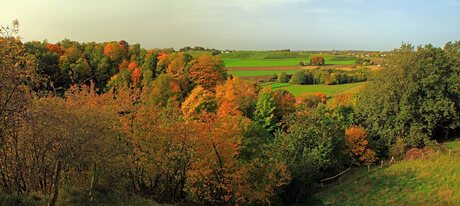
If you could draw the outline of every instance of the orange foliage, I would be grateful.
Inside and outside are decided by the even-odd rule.
[[[351,155],[356,158],[368,165],[369,164],[373,163],[376,159],[376,153],[372,150],[368,148],[367,149],[368,143],[368,141],[366,136],[366,132],[364,128],[359,126],[352,126],[348,128],[347,129],[345,133],[346,144],[351,152]]]
[[[305,105],[308,107],[315,107],[319,104],[325,104],[327,100],[327,96],[323,93],[319,93],[304,93],[300,95],[297,99],[296,103],[298,106],[302,106]]]
[[[238,125],[238,118],[217,118],[213,115],[205,114],[200,119],[194,122],[197,133],[193,138],[196,142],[195,156],[196,160],[191,164],[191,168],[188,172],[188,183],[186,188],[193,198],[205,204],[225,204],[239,199],[239,195],[245,195],[238,192],[239,185],[243,185],[245,181],[246,173],[243,169],[238,166],[237,159],[239,152],[240,144],[242,137],[242,131]]]
[[[112,61],[117,61],[121,59],[122,58],[122,54],[123,52],[119,44],[120,43],[114,42],[109,42],[104,48],[104,52],[103,50],[104,55]]]
[[[139,64],[138,66],[137,62],[133,61],[129,63],[128,67],[127,67],[129,71],[133,71],[137,68],[139,68]]]
[[[351,106],[352,102],[352,95],[347,93],[348,94],[341,94],[334,96],[333,100],[332,98],[331,106],[334,108],[342,106]]]
[[[61,46],[55,45],[57,44],[52,44],[48,43],[47,46],[48,51],[56,53],[60,56],[64,54],[64,52]]]
[[[208,90],[214,91],[215,87],[225,81],[226,77],[226,73],[222,59],[218,56],[202,55],[195,60],[191,62],[191,66],[189,70],[190,78],[196,83],[202,86]]]
[[[137,68],[134,69],[131,75],[131,78],[134,86],[138,85],[138,83],[140,83],[141,76],[142,74],[141,69],[137,67]]]
[[[167,61],[167,60],[169,56],[169,54],[161,52],[160,52],[157,58],[159,61],[160,62],[162,62]]]
[[[250,109],[255,103],[257,96],[255,85],[253,83],[235,78],[228,80],[224,84],[216,86],[216,97],[219,106],[218,113],[220,116],[233,115],[239,115],[243,113],[246,115],[251,115],[248,113],[251,113]]]

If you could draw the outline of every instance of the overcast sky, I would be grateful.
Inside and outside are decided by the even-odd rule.
[[[50,42],[56,42],[65,38],[80,41],[92,41],[101,42],[126,39],[130,44],[139,43],[146,48],[182,47],[198,45],[211,48],[246,50],[264,50],[289,48],[293,50],[322,50],[343,49],[388,50],[398,47],[403,42],[408,42],[416,45],[430,43],[441,46],[448,41],[460,40],[460,0],[248,0],[39,0],[0,0],[0,25],[7,25],[14,19],[18,19],[21,25],[20,34],[25,41],[46,39]]]

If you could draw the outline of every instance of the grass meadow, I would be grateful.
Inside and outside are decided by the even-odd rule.
[[[230,74],[237,77],[244,77],[259,76],[263,76],[278,75],[283,72],[285,72],[288,74],[293,74],[298,70],[277,71],[279,70],[245,70],[241,71],[228,71],[228,74]]]

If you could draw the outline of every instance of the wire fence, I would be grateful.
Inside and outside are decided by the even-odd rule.
[[[434,156],[438,156],[442,154],[451,155],[456,155],[460,154],[460,149],[448,149],[448,150],[432,152],[428,153],[423,151],[418,152],[414,152],[407,154],[406,155],[402,160],[408,161],[413,160],[419,159],[423,160],[427,160]],[[338,180],[340,185],[342,182],[342,177],[350,171],[353,169],[350,167],[345,170],[341,172],[334,176],[323,179],[320,180],[321,186],[324,190],[324,186],[326,182],[334,182]],[[393,156],[392,155],[391,159],[384,161],[386,160],[382,160],[381,159],[380,164],[374,164],[373,168],[379,169],[390,166],[396,163],[397,159]],[[371,170],[372,165],[367,165],[368,171],[369,173]],[[358,169],[359,168],[352,168],[354,169]],[[355,170],[355,174],[356,174],[356,170]],[[386,162],[387,164],[384,163]]]

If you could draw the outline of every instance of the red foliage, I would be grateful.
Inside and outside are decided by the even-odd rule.
[[[142,73],[141,74],[141,69],[139,68],[135,68],[132,73],[131,76],[132,82],[133,80],[133,85],[137,85],[140,81]]]
[[[59,46],[55,44],[49,44],[48,42],[47,47],[48,51],[56,53],[60,56],[64,54],[64,51],[61,46]]]
[[[137,68],[139,68],[139,64],[138,66],[137,62],[136,62],[132,61],[134,62],[129,63],[128,67],[127,67],[129,71],[133,71]]]
[[[168,59],[169,55],[169,54],[161,52],[157,57],[157,58],[159,61],[160,62],[166,61]]]

